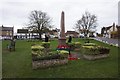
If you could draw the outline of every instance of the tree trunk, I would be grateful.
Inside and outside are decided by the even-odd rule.
[[[29,40],[30,38],[30,31],[29,33]]]
[[[87,37],[89,37],[88,33],[89,35],[89,31],[87,29],[86,35],[87,33]]]
[[[25,35],[25,36],[27,40],[27,32]]]
[[[84,37],[86,38],[87,37],[86,32],[85,30],[84,32]]]
[[[39,34],[39,40],[42,40],[41,33],[40,31]]]

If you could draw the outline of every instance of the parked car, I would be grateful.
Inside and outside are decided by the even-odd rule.
[[[82,34],[78,37],[83,38],[84,38],[86,37]]]

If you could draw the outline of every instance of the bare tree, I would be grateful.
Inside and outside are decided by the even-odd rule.
[[[76,22],[74,30],[75,29],[77,29],[80,33],[84,33],[84,36],[87,36],[89,32],[97,27],[97,16],[88,12],[85,12],[85,14],[83,14],[81,19],[80,19]]]
[[[41,11],[33,10],[35,11],[31,11],[31,13],[29,17],[30,22],[29,23],[29,27],[27,28],[34,30],[36,30],[39,35],[39,39],[41,40],[42,39],[41,36],[44,30],[44,29],[49,28],[47,29],[51,28],[50,21],[51,23],[51,20],[49,16],[48,17],[47,13]]]

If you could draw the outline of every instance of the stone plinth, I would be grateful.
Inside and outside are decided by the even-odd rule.
[[[66,39],[59,39],[59,45],[66,45]]]

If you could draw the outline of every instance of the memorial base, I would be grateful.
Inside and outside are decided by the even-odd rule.
[[[66,45],[66,39],[59,39],[59,45]]]

